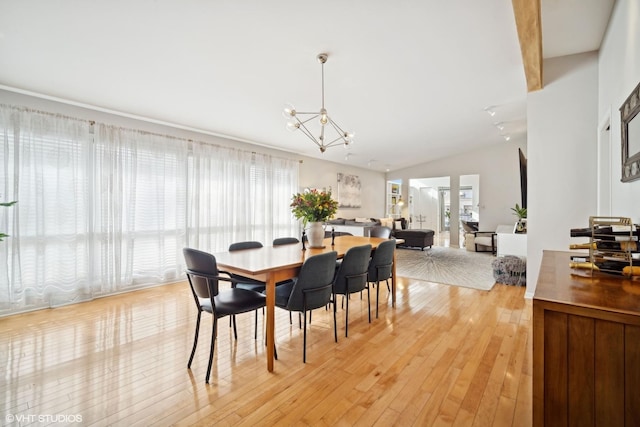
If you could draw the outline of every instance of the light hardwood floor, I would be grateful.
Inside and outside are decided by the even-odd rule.
[[[344,338],[344,312],[338,309],[338,344],[334,343],[329,312],[315,310],[309,333],[307,364],[302,364],[302,334],[295,317],[291,326],[287,312],[276,310],[276,340],[279,358],[274,373],[267,373],[263,331],[253,340],[253,313],[238,317],[239,338],[235,342],[226,318],[221,321],[210,386],[204,383],[212,318],[204,315],[200,342],[191,371],[186,368],[195,326],[195,307],[186,283],[178,283],[68,306],[0,319],[1,423],[7,424],[8,417],[30,415],[37,425],[37,416],[82,416],[82,425],[148,426],[153,425],[390,425],[531,426],[532,403],[531,398],[531,300],[524,300],[524,288],[498,284],[489,292],[399,278],[397,308],[391,308],[386,287],[381,286],[380,318],[367,322],[365,300],[351,298],[349,337]],[[261,314],[258,328],[264,328]]]

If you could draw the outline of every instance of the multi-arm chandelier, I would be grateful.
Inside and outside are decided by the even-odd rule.
[[[325,152],[326,149],[333,146],[342,145],[346,147],[353,143],[354,133],[345,131],[330,118],[325,108],[324,101],[324,65],[328,57],[327,53],[322,53],[317,56],[322,68],[322,104],[319,112],[298,112],[291,104],[284,107],[283,115],[288,119],[287,128],[292,131],[299,130],[317,145],[321,152]],[[314,119],[319,119],[320,133],[316,138],[307,125],[312,124]],[[328,136],[329,132],[329,128],[326,132],[324,127],[331,128],[335,131],[336,135]]]

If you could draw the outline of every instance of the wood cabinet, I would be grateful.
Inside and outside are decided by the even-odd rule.
[[[533,302],[533,426],[640,426],[640,282],[616,276],[577,277],[571,275],[569,252],[545,251]]]

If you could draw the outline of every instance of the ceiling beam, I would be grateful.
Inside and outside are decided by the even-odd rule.
[[[543,69],[542,46],[541,9],[540,0],[512,0],[516,24],[521,50],[528,92],[539,90],[543,88],[542,73]]]

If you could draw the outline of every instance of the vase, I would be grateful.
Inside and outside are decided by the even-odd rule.
[[[324,228],[322,222],[310,222],[307,235],[308,242],[310,248],[321,248],[325,246],[323,246],[324,234]]]

